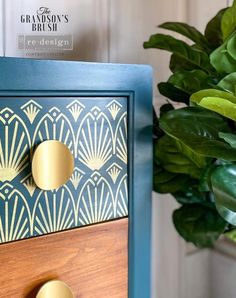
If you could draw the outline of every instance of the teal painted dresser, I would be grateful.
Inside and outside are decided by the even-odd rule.
[[[45,282],[52,279],[62,279],[70,285],[75,297],[117,297],[146,298],[150,297],[150,209],[152,182],[152,91],[151,70],[149,66],[87,63],[56,61],[43,61],[9,58],[0,58],[0,259],[5,265],[0,271],[0,297],[35,297],[39,287]],[[32,162],[35,153],[42,143],[50,140],[59,142],[65,145],[73,158],[73,172],[64,184],[57,188],[48,190],[41,189],[32,175]],[[64,169],[60,169],[60,162],[65,156],[58,156],[59,170],[55,175],[63,175]],[[49,159],[43,158],[42,163],[55,157],[56,151]],[[52,178],[47,174],[47,181]],[[7,279],[6,272],[11,272]],[[47,150],[42,154],[49,154]]]

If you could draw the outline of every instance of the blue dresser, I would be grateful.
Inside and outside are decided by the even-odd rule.
[[[4,297],[32,297],[23,290],[34,288],[38,279],[46,281],[53,279],[38,264],[29,277],[18,273],[12,275],[12,283],[5,280],[7,270],[15,271],[14,267],[4,258],[9,250],[9,258],[15,259],[15,264],[19,267],[23,261],[30,267],[38,251],[33,249],[42,242],[49,248],[46,258],[52,258],[51,252],[59,241],[62,248],[64,244],[75,247],[68,240],[78,241],[78,259],[88,234],[88,243],[97,242],[102,230],[104,240],[109,234],[121,244],[120,253],[114,253],[112,260],[114,270],[117,265],[117,274],[109,265],[107,269],[101,264],[103,271],[98,271],[99,264],[92,264],[86,268],[87,274],[76,271],[76,265],[72,272],[78,276],[71,278],[66,275],[68,263],[62,270],[63,274],[59,272],[57,266],[50,265],[50,269],[57,279],[66,279],[74,293],[74,297],[109,297],[109,287],[114,290],[111,297],[150,298],[150,241],[152,170],[152,71],[149,66],[139,65],[127,65],[35,60],[11,58],[0,58],[0,260],[6,264],[0,273],[0,284],[5,285],[0,292],[4,293]],[[66,147],[73,160],[72,172],[60,187],[44,190],[37,182],[32,167],[35,152],[47,141],[57,142]],[[50,180],[52,176],[63,176],[66,171],[65,167],[60,169],[60,162],[65,158],[63,154],[58,157],[54,153],[48,158],[49,151],[44,150],[44,155],[39,163],[39,167],[43,166],[45,179]],[[85,280],[83,284],[93,276],[95,269],[100,275],[113,274],[113,280],[118,279],[116,292],[114,282],[109,285],[108,281],[88,293],[89,281],[84,291],[82,285],[78,286],[79,280]],[[46,163],[51,159],[57,158],[58,168],[53,171]],[[112,251],[113,247],[107,238],[100,250]],[[28,244],[34,253],[24,259]],[[95,244],[95,257],[99,263],[99,250]],[[115,235],[119,228],[125,233]],[[58,258],[65,258],[64,254],[57,253]],[[22,250],[22,261],[18,254],[18,250]],[[17,285],[13,282],[16,278],[20,281]],[[124,262],[120,268],[118,262]]]

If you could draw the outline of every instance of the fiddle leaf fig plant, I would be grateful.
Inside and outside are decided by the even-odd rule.
[[[221,10],[207,24],[204,34],[188,24],[177,22],[166,22],[158,27],[183,35],[187,42],[169,35],[157,33],[151,36],[144,44],[145,49],[153,48],[165,50],[171,53],[169,68],[172,73],[167,82],[158,83],[158,90],[166,99],[166,103],[161,107],[158,116],[154,110],[154,191],[161,193],[170,193],[181,206],[173,212],[173,221],[177,231],[183,238],[199,247],[211,247],[222,233],[236,242],[236,0],[232,6]]]

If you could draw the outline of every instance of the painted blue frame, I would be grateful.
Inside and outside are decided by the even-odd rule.
[[[151,298],[151,202],[152,180],[152,70],[150,66],[144,65],[129,65],[74,62],[8,58],[1,57],[0,60],[0,96],[83,96],[125,96],[128,98],[129,112],[129,138],[128,142],[129,152],[129,160],[128,164],[129,172],[129,292],[129,298]]]

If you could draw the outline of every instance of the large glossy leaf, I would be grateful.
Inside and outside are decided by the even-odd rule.
[[[211,178],[212,173],[214,172],[217,166],[215,163],[213,163],[204,168],[204,169],[200,178],[199,185],[199,191],[204,192],[208,192],[209,195],[212,195],[212,191]],[[211,198],[211,202],[212,201],[215,199]]]
[[[179,191],[173,194],[174,198],[176,199],[178,203],[183,204],[201,204],[205,206],[212,207],[212,203],[209,199],[208,197],[208,193],[200,192],[198,189],[198,184],[194,185],[194,180],[193,183],[184,189],[184,191]]]
[[[179,174],[171,173],[163,169],[164,168],[160,165],[156,165],[154,166],[153,187],[154,191],[158,192],[159,193],[174,193],[182,190],[185,189],[187,184],[191,183],[188,175]]]
[[[168,103],[164,104],[160,107],[160,116],[162,116],[169,111],[174,110],[174,108],[172,104]]]
[[[233,38],[230,38],[226,44],[226,47],[227,51],[231,57],[235,60],[236,60],[236,52],[235,54],[236,48],[236,36],[234,33],[232,37]]]
[[[161,28],[173,31],[182,35],[188,38],[197,44],[198,44],[204,49],[209,50],[210,46],[208,43],[208,41],[203,34],[194,27],[191,26],[185,23],[179,22],[166,22],[158,26]]]
[[[212,186],[215,197],[216,208],[220,214],[225,220],[233,225],[236,225],[236,164],[232,164],[230,165],[226,165],[218,167],[213,173],[211,178],[212,182]]]
[[[236,1],[234,0],[234,2],[232,6],[227,9],[226,10],[223,15],[222,18],[221,24],[221,28],[223,35],[223,39],[225,40],[229,35],[235,31],[236,27]]]
[[[228,75],[219,82],[218,85],[220,88],[226,91],[230,92],[235,95],[236,94],[235,90],[236,92],[236,72],[235,72],[233,73],[232,73]]]
[[[194,64],[190,62],[184,58],[180,56],[177,54],[172,54],[171,57],[169,65],[170,70],[174,73],[178,71],[187,70],[189,71],[197,69],[201,69],[201,67]]]
[[[227,224],[219,215],[215,209],[198,204],[194,204],[190,205],[184,205],[180,208],[174,211],[173,216],[174,225],[179,233],[187,242],[191,242],[200,247],[211,247],[225,229]]]
[[[184,71],[179,71],[170,76],[168,82],[169,83],[187,93],[190,95],[195,92],[202,89],[209,88],[210,86],[211,79],[209,77],[205,72],[201,70],[186,71],[182,70]]]
[[[226,121],[220,116],[215,113],[206,110],[198,107],[187,107],[168,112],[164,116],[160,118],[160,124],[161,128],[169,134],[177,134],[172,136],[176,138],[179,137],[183,133],[187,133],[191,136],[200,135],[198,136],[206,135],[210,138],[213,139],[218,137],[218,131],[228,132],[228,126]]]
[[[228,100],[222,98],[216,97],[204,97],[199,103],[199,105],[205,108],[213,111],[218,113],[219,114],[224,116],[225,117],[233,120],[236,121],[236,104],[235,104]]]
[[[236,212],[220,204],[218,206],[217,202],[215,202],[218,213],[220,214],[222,218],[226,220],[228,223],[233,225],[236,226]]]
[[[205,167],[210,163],[211,159],[207,158],[204,156],[197,154],[196,153],[196,152],[189,147],[187,146],[182,142],[173,138],[171,138],[175,141],[177,149],[180,152],[185,156],[194,164],[199,168],[201,169]],[[202,170],[201,171],[202,173]]]
[[[223,91],[215,89],[203,89],[205,90],[201,90],[191,95],[190,99],[191,101],[196,103],[199,104],[203,98],[208,97],[216,97],[225,99],[232,102],[236,104],[236,97],[230,93],[228,92]]]
[[[222,9],[210,20],[206,27],[205,32],[205,36],[209,42],[209,43],[212,47],[214,49],[218,47],[222,44],[223,38],[221,28],[221,23],[222,17],[226,9]]]
[[[220,116],[215,113],[201,108],[195,107],[189,107],[167,112],[160,120],[160,126],[165,132],[167,134],[176,139],[180,141],[191,149],[191,150],[200,155],[227,160],[234,161],[236,160],[236,149],[231,148],[231,146],[224,142],[218,135],[219,131],[224,132],[230,132],[227,121]]]
[[[226,41],[223,45],[219,47],[211,53],[210,58],[211,63],[214,67],[219,73],[231,73],[236,71],[236,61],[229,53],[227,49],[227,42],[229,41]],[[235,34],[234,37],[235,39]]]
[[[199,178],[201,173],[201,165],[203,168],[206,164],[206,158],[200,157],[196,154],[191,151],[187,151],[187,149],[180,145],[178,145],[178,141],[166,135],[158,140],[155,144],[154,149],[154,159],[160,161],[163,167],[166,171],[178,174],[186,174],[191,176],[195,178]],[[183,154],[186,153],[186,155]]]
[[[211,65],[209,59],[208,55],[204,52],[193,48],[183,41],[177,39],[171,36],[162,34],[155,34],[150,37],[149,41],[145,42],[144,43],[144,48],[156,48],[168,51],[172,53],[174,53],[178,55],[184,59],[188,62],[194,65],[198,68],[200,68],[208,72],[212,72],[213,70]]]
[[[160,93],[161,94],[166,97],[172,100],[173,101],[178,102],[182,102],[188,104],[189,102],[189,94],[183,91],[178,88],[177,88],[170,83],[166,82],[162,82],[158,84],[158,89]]]
[[[225,133],[219,132],[219,137],[225,140],[232,148],[236,148],[236,135],[231,133]]]

